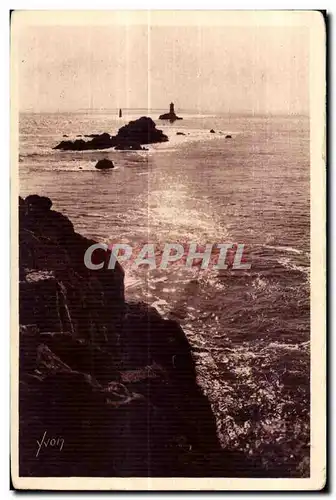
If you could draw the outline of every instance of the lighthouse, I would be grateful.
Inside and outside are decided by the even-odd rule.
[[[169,106],[169,113],[165,113],[159,116],[159,119],[164,120],[169,120],[171,123],[175,121],[175,120],[179,120],[183,119],[179,117],[175,114],[174,106],[174,104],[172,101]]]

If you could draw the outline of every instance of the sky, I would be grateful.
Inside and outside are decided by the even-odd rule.
[[[46,112],[91,109],[139,108],[166,109],[172,100],[176,109],[203,112],[305,114],[309,112],[309,29],[303,25],[269,25],[257,22],[259,18],[245,26],[203,23],[200,17],[197,23],[172,23],[168,25],[156,25],[152,23],[135,24],[123,22],[99,25],[51,24],[22,26],[17,32],[18,49],[15,62],[18,66],[18,85],[19,107],[21,111]]]

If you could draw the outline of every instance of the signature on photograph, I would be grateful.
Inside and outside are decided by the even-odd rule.
[[[36,440],[38,448],[37,447],[36,457],[38,457],[42,447],[49,448],[59,449],[60,452],[63,448],[64,443],[64,439],[61,437],[47,437],[47,431],[45,431],[42,437],[41,441],[37,440]]]

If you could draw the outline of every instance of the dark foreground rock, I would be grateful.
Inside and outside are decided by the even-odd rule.
[[[19,440],[19,471],[21,476],[95,476],[110,477],[155,476],[159,477],[218,476],[262,476],[261,468],[241,455],[221,451],[217,437],[215,419],[208,401],[196,383],[196,372],[190,345],[181,327],[175,321],[163,319],[156,310],[143,303],[126,303],[124,297],[124,272],[119,264],[108,270],[109,251],[95,250],[95,262],[104,262],[104,268],[98,271],[90,270],[84,265],[84,252],[94,242],[75,232],[72,224],[66,216],[53,210],[51,199],[34,195],[19,200],[20,250],[19,258],[20,286]],[[43,438],[50,445],[38,448]]]
[[[212,129],[211,128],[210,133],[215,133],[215,131],[216,130]]]
[[[224,137],[227,139],[231,139],[232,137],[232,135],[228,134]]]
[[[157,129],[154,121],[150,118],[145,116],[130,122],[126,125],[120,128],[116,136],[112,136],[106,132],[101,134],[92,134],[85,137],[91,137],[91,141],[87,141],[80,139],[73,141],[62,141],[53,149],[70,150],[95,150],[111,148],[122,150],[134,150],[143,149],[141,145],[168,141],[168,137],[160,130]]]
[[[103,160],[99,160],[95,166],[96,169],[101,170],[113,169],[114,167],[114,165],[112,161],[108,159],[101,159]]]

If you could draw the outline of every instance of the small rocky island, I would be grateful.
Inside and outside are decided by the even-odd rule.
[[[149,117],[144,116],[136,120],[132,121],[120,128],[116,136],[113,136],[108,133],[96,134],[87,135],[91,140],[87,141],[80,139],[72,141],[68,140],[62,141],[52,149],[81,151],[84,150],[98,150],[110,148],[114,148],[117,150],[145,150],[141,144],[150,144],[154,143],[167,142],[168,138],[161,130],[157,129],[154,121]]]
[[[168,120],[173,123],[173,122],[177,120],[181,120],[184,118],[179,117],[175,114],[174,105],[174,103],[170,103],[170,108],[169,112],[161,115],[159,117],[160,120]]]
[[[52,209],[52,201],[45,196],[31,195],[19,202],[19,474],[26,477],[116,477],[212,477],[263,477],[265,471],[242,453],[222,450],[217,436],[215,418],[209,402],[197,382],[195,365],[191,346],[181,326],[175,321],[161,317],[157,310],[143,303],[126,302],[124,290],[124,271],[118,262],[114,269],[107,269],[110,253],[101,249],[95,251],[95,261],[106,263],[101,270],[89,270],[84,263],[84,252],[95,242],[75,232],[73,225],[65,215]],[[62,441],[62,450],[41,449],[37,457],[37,445],[46,431],[46,439],[57,436]]]
[[[114,165],[112,161],[108,159],[100,159],[95,166],[96,169],[101,170],[108,170],[114,168]]]

